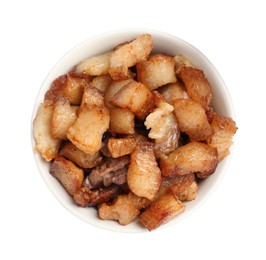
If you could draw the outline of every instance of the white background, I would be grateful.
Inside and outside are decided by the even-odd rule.
[[[1,113],[0,142],[1,163],[0,202],[0,259],[155,259],[244,259],[265,259],[266,209],[265,132],[265,90],[266,52],[265,27],[266,23],[264,1],[164,1],[99,1],[31,1],[1,1],[0,6],[0,108]],[[231,163],[222,182],[203,206],[183,221],[172,227],[149,233],[137,234],[122,234],[98,229],[78,219],[67,211],[53,196],[39,174],[32,155],[30,139],[31,114],[38,91],[45,77],[55,63],[72,47],[89,37],[111,30],[134,27],[148,28],[163,31],[177,36],[191,43],[199,49],[209,58],[219,71],[226,83],[234,103],[236,121],[239,128],[235,140],[235,147]]]

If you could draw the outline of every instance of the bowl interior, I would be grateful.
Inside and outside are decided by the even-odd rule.
[[[110,50],[118,44],[130,40],[143,33],[149,33],[153,36],[154,52],[159,52],[171,55],[181,54],[185,56],[197,67],[204,71],[213,88],[213,107],[218,113],[227,116],[233,116],[232,102],[225,84],[217,71],[210,61],[198,50],[190,44],[174,36],[157,31],[142,29],[131,29],[129,30],[117,31],[104,34],[88,39],[71,50],[64,56],[59,61],[52,69],[44,81],[41,87],[33,110],[32,121],[34,119],[40,104],[43,101],[45,93],[49,88],[52,81],[57,77],[67,72],[76,64],[85,58],[99,54]],[[77,206],[58,181],[54,177],[49,174],[49,164],[43,160],[38,153],[34,153],[35,160],[42,177],[51,191],[61,204],[72,213],[88,223],[104,229],[121,232],[145,232],[146,230],[136,221],[124,227],[113,221],[103,221],[98,218],[96,210],[92,208],[82,208]],[[198,191],[196,200],[186,203],[186,210],[170,222],[160,227],[163,228],[174,224],[184,218],[198,207],[210,194],[214,189],[221,178],[230,159],[226,157],[218,166],[215,173],[202,182]],[[32,133],[32,146],[34,147],[35,143],[34,138]]]

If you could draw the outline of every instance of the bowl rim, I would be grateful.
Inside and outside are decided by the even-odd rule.
[[[162,38],[166,38],[184,45],[188,48],[193,50],[201,59],[203,58],[208,67],[210,67],[213,72],[218,79],[227,105],[227,116],[232,117],[235,121],[235,114],[232,99],[225,83],[220,74],[212,62],[198,49],[190,43],[174,35],[157,30],[145,28],[123,28],[125,29],[113,30],[94,35],[82,41],[71,48],[53,65],[40,86],[35,100],[32,112],[30,125],[31,143],[34,159],[39,172],[46,185],[61,205],[75,216],[87,223],[103,230],[121,233],[139,233],[148,232],[144,227],[140,230],[128,231],[127,226],[125,227],[118,225],[116,229],[111,225],[103,225],[104,220],[90,221],[74,210],[58,195],[56,190],[53,189],[45,175],[41,165],[38,161],[41,159],[39,153],[34,152],[35,142],[33,131],[33,122],[41,102],[42,102],[44,93],[47,89],[45,86],[53,81],[50,80],[52,74],[61,63],[74,52],[93,41],[99,40],[114,35],[124,34],[133,35],[128,37],[133,37],[143,33],[148,33]],[[178,223],[193,213],[205,203],[211,196],[214,191],[221,182],[224,177],[233,155],[234,145],[230,149],[230,155],[225,158],[222,165],[218,165],[223,173],[218,176],[201,201],[196,201],[191,209],[187,212],[180,214],[177,221],[171,221],[155,230],[159,230],[170,227]]]

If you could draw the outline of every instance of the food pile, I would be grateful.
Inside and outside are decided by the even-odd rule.
[[[153,230],[170,220],[185,210],[184,202],[195,200],[200,181],[214,173],[218,163],[228,155],[233,136],[237,129],[235,122],[230,118],[217,114],[212,107],[212,88],[203,71],[194,67],[188,59],[181,55],[171,56],[161,53],[152,53],[153,47],[151,34],[144,34],[129,42],[121,43],[112,50],[86,59],[75,65],[71,71],[55,79],[48,90],[35,118],[33,131],[36,144],[35,148],[50,165],[50,172],[63,186],[79,207],[95,207],[101,220],[117,220],[122,226],[132,222],[138,217],[143,226],[149,230]]]

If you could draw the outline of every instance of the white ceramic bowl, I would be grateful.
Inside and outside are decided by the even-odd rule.
[[[213,108],[220,114],[233,117],[233,110],[230,96],[223,80],[211,62],[198,50],[190,44],[174,36],[162,32],[146,29],[127,29],[119,31],[109,32],[89,39],[75,47],[63,56],[59,61],[52,69],[44,81],[41,87],[33,110],[32,122],[34,118],[41,102],[43,101],[45,92],[48,90],[52,81],[59,76],[67,72],[76,64],[88,57],[96,55],[110,50],[118,44],[133,39],[137,36],[144,33],[149,33],[153,36],[154,52],[161,52],[169,55],[182,54],[188,58],[195,66],[203,70],[209,81],[213,87]],[[38,153],[33,153],[39,170],[44,180],[54,195],[65,208],[81,219],[92,225],[108,230],[123,232],[147,232],[137,221],[126,226],[121,226],[115,221],[103,221],[98,218],[96,210],[92,208],[86,208],[78,207],[57,180],[49,174],[49,163],[45,162]],[[208,198],[219,182],[224,174],[230,158],[228,155],[218,166],[215,173],[202,182],[199,189],[196,200],[186,203],[186,210],[181,214],[167,224],[161,226],[160,228],[168,227],[178,222],[186,217],[197,208]],[[35,142],[32,134],[32,145],[34,148]]]

